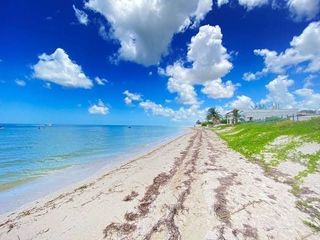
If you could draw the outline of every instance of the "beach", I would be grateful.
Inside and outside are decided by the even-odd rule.
[[[320,235],[302,221],[308,218],[308,214],[296,208],[296,197],[289,192],[290,186],[267,175],[259,165],[250,162],[238,153],[228,148],[227,144],[212,131],[205,129],[195,128],[187,131],[182,135],[123,165],[96,175],[85,181],[38,200],[13,213],[0,215],[0,240],[55,239],[165,239],[287,239],[319,239]]]

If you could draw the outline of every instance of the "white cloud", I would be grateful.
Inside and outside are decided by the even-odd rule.
[[[210,97],[214,99],[225,98],[230,98],[233,96],[235,89],[235,85],[233,85],[231,81],[227,81],[226,83],[223,83],[221,79],[219,78],[212,81],[209,81],[204,84],[204,88],[202,90],[203,93]]]
[[[316,18],[320,12],[320,0],[237,0],[238,4],[245,8],[249,11],[255,8],[261,7],[266,5],[271,6],[272,9],[287,9],[290,13],[292,18],[297,21],[306,20],[308,21]],[[218,7],[219,7],[233,1],[227,0],[216,0]]]
[[[220,7],[225,4],[228,4],[229,2],[229,0],[217,0],[217,4],[219,8]]]
[[[26,86],[26,82],[23,80],[21,80],[17,79],[16,81],[15,79],[15,83],[19,86],[22,87]]]
[[[103,86],[108,83],[108,80],[104,78],[96,77],[95,78],[95,82],[99,85]]]
[[[244,7],[248,10],[251,10],[256,7],[260,7],[264,5],[268,4],[268,0],[238,0],[239,4]]]
[[[107,115],[109,112],[109,108],[106,106],[105,105],[102,100],[99,100],[98,103],[93,105],[89,107],[88,112],[91,114],[103,115]]]
[[[310,20],[315,18],[320,11],[320,0],[287,0],[287,5],[294,19],[299,20],[304,20],[302,19]]]
[[[50,82],[67,87],[76,88],[83,88],[88,89],[92,87],[93,85],[92,81],[86,76],[82,70],[81,66],[72,61],[64,50],[58,47],[53,54],[49,55],[44,53],[39,56],[39,62],[32,67],[34,71],[33,76],[39,79]]]
[[[89,21],[88,16],[84,11],[76,8],[74,4],[73,6],[73,10],[74,8],[75,15],[78,20],[80,24],[87,25],[88,25]]]
[[[88,0],[84,6],[103,15],[111,25],[111,36],[119,41],[121,46],[119,50],[120,58],[130,61],[145,65],[150,65],[157,64],[160,60],[161,56],[167,53],[168,47],[174,34],[180,31],[191,25],[193,21],[197,23],[202,20],[211,9],[212,4],[211,0],[177,0],[173,1],[163,0],[122,0],[118,1],[96,0]]]
[[[233,109],[241,109],[239,110],[248,109],[253,109],[255,105],[251,98],[247,96],[243,95],[239,96],[237,96],[237,99],[230,103],[230,107]]]
[[[266,49],[258,49],[254,50],[255,54],[263,57],[265,66],[262,70],[254,74],[252,73],[244,73],[244,79],[249,80],[254,80],[260,77],[269,72],[279,74],[284,74],[288,70],[294,67],[300,71],[311,73],[320,72],[320,21],[310,23],[304,30],[301,35],[293,37],[292,41],[290,43],[291,47],[280,53]]]
[[[149,100],[144,101],[140,102],[139,106],[143,108],[145,111],[149,111],[154,115],[159,116],[172,117],[170,118],[174,117],[175,111],[170,108],[164,107],[160,104],[157,104]]]
[[[203,86],[202,92],[212,98],[227,98],[232,97],[236,87],[229,81],[223,83],[221,79],[223,77],[232,69],[232,64],[229,60],[230,56],[228,54],[226,49],[222,44],[222,34],[219,26],[214,26],[206,25],[201,27],[196,35],[192,37],[191,42],[188,47],[187,59],[188,59],[189,66],[185,67],[183,61],[178,61],[166,68],[165,73],[169,77],[168,86],[168,90],[173,93],[176,92],[178,95],[178,99],[181,103],[191,105],[198,104],[197,95],[194,86],[199,85]]]
[[[124,101],[126,105],[129,105],[133,103],[131,102],[137,101],[141,101],[142,99],[141,95],[136,93],[132,93],[127,90],[126,90],[122,93],[126,96],[125,97]]]
[[[290,92],[289,91],[289,87],[291,87],[294,83],[294,81],[290,79],[287,78],[289,77],[284,75],[280,75],[266,85],[266,87],[269,92],[266,98],[266,99],[261,100],[262,105],[263,104],[269,104],[282,108],[294,108],[296,105],[296,103],[294,95]]]
[[[192,83],[191,83],[188,75],[189,69],[184,68],[180,62],[177,62],[173,65],[171,65],[166,68],[166,74],[170,77],[167,84],[169,92],[174,93],[178,93],[178,99],[181,103],[189,105],[194,105],[198,103],[197,96],[197,95],[194,88]]]
[[[313,81],[318,77],[315,75],[311,74],[307,76],[304,80],[304,88],[309,88],[313,86],[314,85]]]
[[[200,110],[199,105],[193,105],[188,108],[181,107],[177,110],[167,107],[164,106],[147,99],[143,99],[141,95],[136,93],[133,93],[127,90],[122,93],[126,96],[124,100],[127,105],[129,105],[133,102],[135,102],[139,103],[139,107],[140,107],[146,111],[144,112],[150,113],[155,116],[160,116],[169,118],[175,121],[179,121],[184,120],[191,122],[195,121],[198,119],[204,119],[206,114],[206,109],[201,109]],[[172,101],[165,100],[166,103],[170,103]]]
[[[199,119],[203,119],[205,118],[206,110],[204,109],[199,109],[199,106],[194,105],[189,107],[190,108],[184,108],[182,107],[177,110],[174,110],[170,108],[166,107],[165,107],[160,104],[155,103],[149,100],[144,101],[140,102],[139,106],[145,110],[146,112],[150,112],[152,114],[156,116],[161,116],[170,118],[175,121],[187,120],[191,122],[196,120]]]
[[[199,25],[201,20],[203,20],[208,12],[212,9],[213,2],[211,1],[213,0],[199,0],[198,3],[197,9],[196,10],[193,14],[194,18],[195,16],[195,21],[193,25],[195,27]]]
[[[320,93],[316,93],[313,89],[309,88],[313,85],[311,83],[305,84],[303,88],[292,91],[288,90],[294,86],[294,81],[290,79],[285,75],[279,75],[273,80],[269,82],[266,86],[268,93],[266,97],[259,102],[267,107],[265,108],[278,107],[282,109],[292,108],[296,108],[302,110],[320,110]],[[255,105],[250,97],[242,95],[243,96],[238,96],[236,100],[226,105],[227,107],[231,108],[246,109],[254,107]],[[316,76],[311,75],[306,79],[314,79]]]
[[[303,88],[295,91],[295,94],[302,99],[297,104],[300,110],[301,109],[305,109],[320,110],[320,95],[319,93],[315,93],[314,90],[313,90],[309,88]]]
[[[99,35],[100,35],[102,39],[106,41],[110,39],[110,37],[107,31],[105,26],[101,23],[100,22],[99,31]]]

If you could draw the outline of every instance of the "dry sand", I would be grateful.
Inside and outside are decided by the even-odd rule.
[[[214,133],[208,130],[195,129],[143,156],[80,186],[53,197],[43,199],[23,210],[10,215],[0,217],[0,239],[16,240],[33,239],[67,240],[124,239],[190,239],[194,240],[201,239],[291,239],[320,239],[320,236],[302,222],[309,216],[295,208],[297,199],[289,192],[290,186],[276,181],[265,175],[263,171],[259,166],[249,162],[240,155],[230,150],[222,140]]]

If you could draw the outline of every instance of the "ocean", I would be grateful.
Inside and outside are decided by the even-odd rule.
[[[12,125],[1,125],[0,132],[0,213],[6,212],[46,194],[86,177],[104,167],[113,165],[120,161],[122,157],[139,152],[146,148],[154,146],[164,140],[179,134],[184,128],[157,126],[68,126]]]

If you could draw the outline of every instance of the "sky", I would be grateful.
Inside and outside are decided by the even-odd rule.
[[[2,1],[0,11],[0,123],[100,124],[159,125],[187,125],[204,118],[208,107],[215,107],[222,114],[232,109],[265,108],[288,108],[320,110],[320,0],[133,0],[27,0]]]

